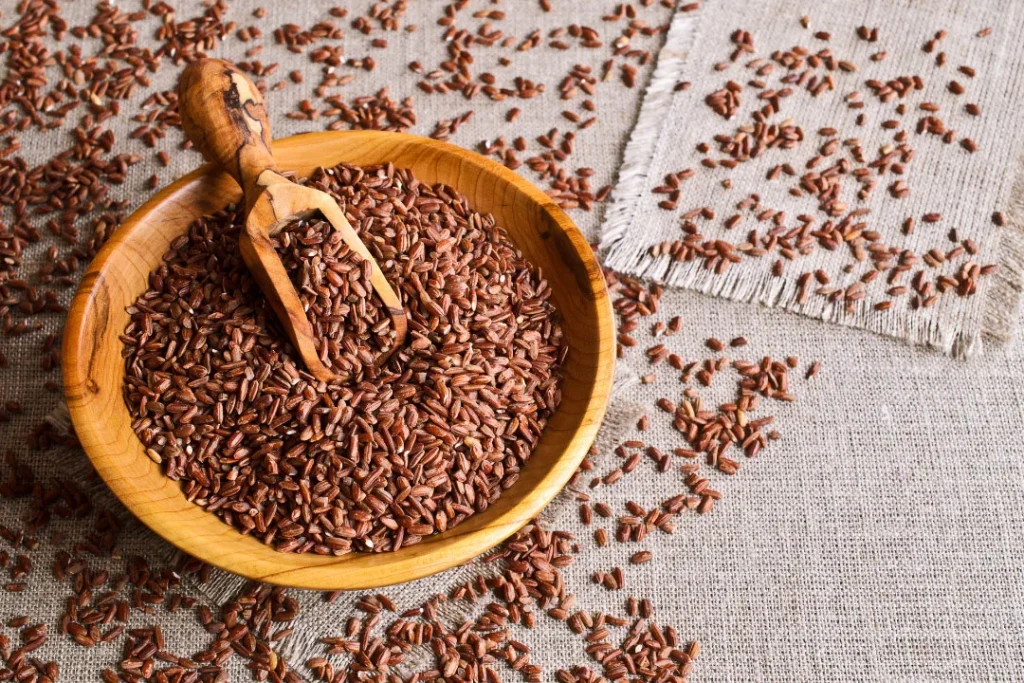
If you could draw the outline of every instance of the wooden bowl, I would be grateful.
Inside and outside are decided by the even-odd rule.
[[[120,338],[130,318],[124,310],[147,288],[148,276],[170,245],[195,220],[239,199],[241,192],[231,177],[204,166],[157,193],[121,226],[91,264],[70,309],[63,346],[63,373],[67,403],[76,432],[93,464],[115,494],[147,526],[186,553],[218,567],[249,578],[281,585],[318,589],[364,589],[417,579],[460,564],[494,547],[536,516],[567,482],[593,442],[608,404],[614,367],[614,333],[612,311],[602,273],[589,245],[570,219],[539,189],[499,164],[453,145],[410,135],[372,131],[309,133],[275,141],[274,154],[281,168],[306,176],[318,167],[345,162],[364,166],[389,162],[412,170],[422,182],[450,184],[466,195],[475,210],[492,213],[531,262],[542,267],[564,320],[569,353],[564,369],[563,398],[518,481],[495,504],[452,529],[395,552],[336,556],[281,553],[233,528],[184,498],[179,484],[166,478],[135,436],[122,394],[125,371]]]

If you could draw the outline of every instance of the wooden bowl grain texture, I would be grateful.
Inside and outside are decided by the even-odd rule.
[[[130,319],[125,310],[147,287],[148,277],[174,238],[182,235],[193,221],[239,199],[242,192],[230,177],[205,165],[157,193],[120,227],[89,267],[70,310],[63,347],[63,372],[67,404],[76,432],[97,471],[122,502],[147,526],[183,551],[213,565],[245,577],[281,585],[324,590],[373,588],[420,578],[466,562],[501,542],[538,514],[565,485],[591,446],[607,408],[614,370],[614,331],[611,306],[602,273],[589,245],[565,213],[538,188],[497,163],[453,145],[410,135],[372,131],[307,133],[274,142],[274,154],[282,169],[306,176],[318,167],[345,162],[365,166],[389,162],[412,170],[422,182],[450,184],[466,195],[474,209],[491,213],[532,263],[542,268],[551,285],[554,300],[564,319],[569,353],[564,370],[563,399],[517,483],[492,506],[450,530],[393,553],[328,556],[281,553],[240,532],[183,498],[179,484],[166,478],[135,436],[121,392],[125,373],[120,336]]]

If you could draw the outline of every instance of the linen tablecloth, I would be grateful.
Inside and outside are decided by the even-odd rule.
[[[1019,432],[1024,405],[1024,347],[1017,341],[965,363],[858,330],[840,328],[788,313],[671,290],[662,297],[660,312],[632,334],[641,342],[620,361],[619,430],[611,430],[613,441],[639,438],[664,450],[687,445],[653,406],[664,395],[679,400],[683,385],[660,365],[651,384],[635,380],[652,372],[642,350],[653,344],[648,324],[682,315],[682,331],[661,341],[688,360],[707,357],[704,339],[746,337],[750,345],[728,352],[738,359],[797,356],[792,403],[771,402],[760,410],[781,434],[734,476],[710,475],[723,496],[710,514],[682,513],[672,534],[653,533],[641,544],[594,545],[593,528],[609,521],[583,526],[571,502],[547,522],[578,537],[582,549],[563,574],[581,609],[624,615],[627,595],[651,600],[654,621],[702,644],[691,680],[965,680],[1020,680],[1024,675],[1024,450]],[[576,133],[572,153],[563,164],[571,172],[584,167],[594,190],[612,183],[654,61],[639,53],[618,57],[606,81],[603,67],[629,20],[603,21],[620,3],[520,2],[471,2],[457,13],[457,24],[475,32],[485,23],[515,38],[512,48],[475,46],[473,73],[492,71],[503,86],[519,76],[545,86],[543,95],[500,101],[421,92],[409,63],[417,60],[428,73],[448,58],[442,3],[411,2],[400,22],[419,29],[364,35],[350,23],[372,9],[368,2],[346,3],[350,16],[333,20],[346,36],[317,43],[344,47],[344,59],[374,57],[375,67],[339,66],[353,82],[329,88],[348,102],[387,87],[394,101],[412,95],[418,122],[410,131],[430,135],[436,123],[474,112],[450,138],[469,149],[522,135],[530,145],[522,160],[545,149],[534,140],[554,127]],[[0,427],[0,446],[31,466],[40,481],[71,476],[101,504],[110,504],[102,483],[87,479],[83,453],[62,448],[29,448],[28,437],[44,420],[57,435],[63,426],[59,394],[43,386],[57,374],[41,370],[40,352],[47,334],[61,331],[63,317],[53,314],[38,332],[0,339],[9,366],[0,369],[4,398],[21,404]],[[59,662],[62,681],[92,681],[121,658],[121,641],[84,649],[57,631],[71,583],[50,577],[55,553],[85,540],[95,524],[92,518],[54,521],[41,531],[23,593],[0,593],[0,618],[24,614],[49,625],[49,641],[32,655]],[[255,43],[266,47],[252,59],[281,64],[267,79],[269,86],[299,69],[306,77],[266,96],[276,137],[325,128],[333,117],[289,118],[304,98],[326,109],[314,94],[323,67],[274,43],[273,30],[286,23],[305,28],[331,18],[324,3],[267,4],[265,17],[253,18],[254,4],[238,2],[224,16],[238,24],[209,54],[241,60]],[[144,155],[118,190],[135,208],[152,195],[146,180],[155,172],[162,184],[199,165],[198,155],[179,151],[180,133],[172,129],[154,150],[131,138],[135,105],[125,103],[122,115],[106,122],[122,150]],[[343,596],[326,608],[319,593],[288,591],[302,605],[294,633],[279,649],[305,677],[304,658],[323,652],[315,637],[341,633],[356,596]],[[516,629],[546,681],[578,664],[601,669],[586,653],[587,642],[563,623],[540,614],[534,630]],[[593,496],[620,513],[629,500],[648,508],[685,488],[678,468],[660,475],[646,460],[619,484],[594,488]],[[132,616],[131,627],[161,624],[169,649],[184,655],[207,647],[210,637],[199,626],[193,609]],[[168,561],[174,550],[126,518],[117,556],[93,560],[96,566],[124,572],[124,557],[140,553],[155,563]],[[582,130],[560,113],[567,109],[587,119],[580,92],[574,100],[559,99],[560,84],[577,65],[590,66],[597,79],[593,100],[599,121]],[[665,26],[675,10],[657,3],[627,4],[639,23],[627,49],[658,51],[664,33],[639,28]],[[36,165],[72,142],[68,132],[21,132],[19,156]],[[215,572],[210,584],[187,588],[204,604],[228,598],[238,583]],[[179,69],[166,60],[130,102],[173,87]],[[30,512],[30,497],[0,502],[0,523],[16,532]],[[445,592],[461,579],[457,569],[388,594]],[[596,243],[604,206],[596,201],[590,211],[570,209],[579,227]],[[82,1],[58,4],[70,26],[87,23],[97,7]],[[623,567],[625,588],[611,592],[591,581],[592,573]],[[572,23],[597,30],[603,47],[586,47],[568,31]],[[155,46],[158,16],[137,22],[139,44]],[[732,382],[719,382],[705,393],[708,402],[731,400]],[[203,5],[189,1],[174,4],[180,21],[203,14]],[[46,236],[21,269],[30,274],[45,259]],[[617,465],[607,443],[595,460],[599,474]],[[4,2],[0,22],[6,29],[20,14],[16,2]],[[264,38],[244,43],[236,30],[259,26]],[[651,562],[631,566],[629,556],[640,548],[652,550]],[[638,414],[647,412],[653,426],[642,434],[632,427]],[[248,680],[243,660],[232,659],[232,680]],[[636,66],[635,87],[625,86],[621,64]],[[513,49],[536,30],[541,44],[530,50]],[[822,362],[819,375],[804,381],[802,372],[812,360]],[[525,164],[518,170],[544,188],[549,185]],[[166,169],[154,155],[159,148],[171,154]],[[43,42],[52,51],[61,47],[49,32]],[[500,9],[503,19],[471,15]],[[386,37],[388,48],[373,48],[370,40]],[[517,121],[506,121],[513,106],[523,110]],[[0,540],[0,549],[17,556],[9,540]],[[504,680],[518,675],[502,668]]]

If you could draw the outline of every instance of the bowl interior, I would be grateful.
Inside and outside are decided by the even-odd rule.
[[[148,276],[175,237],[181,235],[194,220],[239,199],[240,191],[229,177],[204,167],[162,190],[127,220],[90,266],[70,311],[64,345],[64,375],[69,411],[82,444],[100,475],[127,507],[149,527],[182,550],[206,562],[246,577],[291,586],[324,589],[355,589],[381,586],[422,577],[464,562],[496,545],[535,516],[566,483],[592,443],[607,406],[614,365],[612,315],[604,280],[589,246],[570,220],[543,192],[495,162],[445,143],[403,134],[362,131],[300,135],[274,142],[274,154],[281,168],[306,176],[316,168],[344,162],[367,165],[389,162],[411,169],[422,182],[450,184],[466,195],[474,209],[492,214],[530,261],[542,268],[564,320],[569,353],[564,369],[563,398],[518,482],[502,495],[498,503],[450,530],[393,553],[373,554],[353,553],[338,557],[280,553],[241,533],[185,499],[177,483],[166,479],[134,434],[122,396],[124,368],[119,337],[129,320],[125,309],[147,286]]]

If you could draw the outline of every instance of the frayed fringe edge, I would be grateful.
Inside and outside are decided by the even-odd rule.
[[[666,127],[673,100],[675,86],[685,65],[689,51],[698,34],[699,22],[706,11],[692,16],[676,14],[673,18],[665,43],[658,56],[658,62],[645,94],[638,119],[627,144],[601,232],[601,248],[605,249],[625,238],[633,222],[640,198],[645,190],[650,169],[660,139]]]
[[[987,293],[981,331],[988,338],[1000,343],[1011,341],[1017,330],[1022,298],[1022,284],[1024,280],[1024,153],[1018,163],[1019,171],[1011,195],[1008,211],[1008,224],[1000,228],[999,255],[999,268]]]
[[[606,265],[616,271],[641,278],[654,280],[671,287],[684,289],[741,302],[756,302],[770,308],[778,308],[839,325],[858,328],[938,350],[956,359],[967,359],[981,354],[983,345],[982,330],[964,330],[939,315],[925,317],[918,312],[907,310],[878,312],[866,305],[861,305],[852,313],[847,313],[843,306],[834,304],[820,297],[802,305],[799,301],[800,292],[796,282],[774,277],[767,273],[739,272],[738,268],[720,275],[707,270],[698,262],[673,262],[669,256],[650,257],[647,247],[640,246],[634,249],[613,250],[606,258]],[[1005,286],[1020,297],[1019,276]],[[1024,257],[1024,233],[1015,236],[1020,254]],[[1017,267],[1024,269],[1024,258],[1019,258]],[[1002,293],[1004,300],[1012,294]]]
[[[1006,343],[1016,334],[1024,293],[1024,160],[1022,156],[1008,211],[1009,223],[1002,228],[999,244],[999,269],[985,291],[980,329],[965,330],[937,316],[927,317],[910,312],[877,312],[865,305],[851,314],[827,301],[800,304],[797,285],[764,275],[725,276],[708,273],[695,264],[673,263],[666,257],[650,258],[645,247],[633,249],[624,242],[629,238],[659,143],[666,129],[674,97],[674,87],[683,74],[688,55],[700,33],[702,12],[692,17],[675,16],[658,59],[658,63],[643,100],[640,114],[629,140],[601,231],[600,245],[606,266],[620,273],[661,281],[670,286],[686,288],[736,301],[757,302],[837,324],[854,327],[936,349],[954,358],[965,359],[981,355],[985,342]]]

